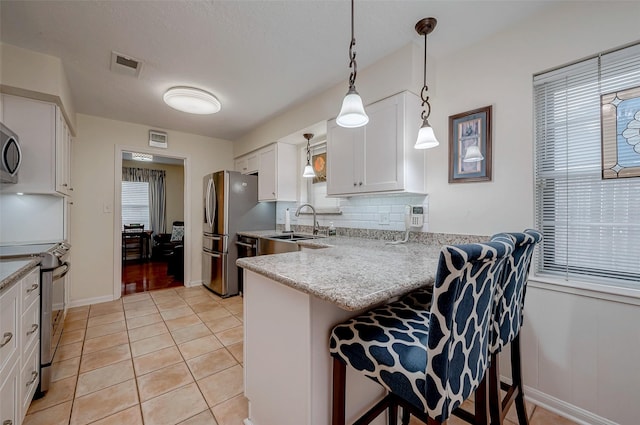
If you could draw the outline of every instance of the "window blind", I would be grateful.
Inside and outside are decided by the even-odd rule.
[[[138,223],[144,224],[144,229],[150,229],[149,198],[149,182],[140,182],[122,181],[122,193],[121,197],[122,209],[121,215],[123,229],[125,224]]]
[[[534,77],[534,103],[536,214],[537,227],[544,232],[544,240],[538,249],[537,272],[571,279],[587,280],[609,285],[640,288],[640,261],[638,255],[640,244],[640,177],[609,179],[602,179],[601,116],[601,95],[640,86],[640,44],[605,54]]]

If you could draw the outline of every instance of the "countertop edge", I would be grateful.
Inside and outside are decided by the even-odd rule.
[[[0,292],[16,283],[30,272],[33,268],[37,267],[40,263],[40,258],[36,258],[29,260],[20,260],[27,263],[8,276],[0,281]]]

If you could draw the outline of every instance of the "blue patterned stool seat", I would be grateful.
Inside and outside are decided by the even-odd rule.
[[[377,382],[390,391],[400,396],[422,410],[426,409],[425,393],[428,326],[430,314],[428,310],[416,310],[401,300],[372,310],[335,327],[330,342],[330,348],[347,364]]]
[[[444,423],[454,410],[482,385],[487,389],[483,378],[489,363],[489,346],[494,292],[506,261],[514,247],[513,242],[507,238],[487,243],[446,246],[441,250],[432,296],[427,288],[401,300],[372,310],[334,327],[330,339],[330,352],[334,359],[333,425],[345,424],[344,412],[345,370],[347,365],[379,383],[390,393],[368,411],[357,423],[368,424],[384,410],[389,409],[390,424],[394,424],[398,405],[430,423]],[[479,423],[487,423],[488,411],[484,421]]]

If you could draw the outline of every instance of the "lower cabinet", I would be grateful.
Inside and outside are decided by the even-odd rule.
[[[40,363],[40,276],[38,266],[22,279],[0,293],[0,364],[0,425],[21,425],[39,383]]]

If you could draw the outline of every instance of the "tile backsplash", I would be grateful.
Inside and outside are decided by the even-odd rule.
[[[339,209],[342,214],[331,214],[323,213],[316,216],[321,227],[328,227],[331,221],[338,228],[366,229],[396,231],[405,231],[405,211],[408,211],[408,205],[424,207],[424,224],[421,229],[412,228],[413,231],[428,232],[428,195],[395,194],[391,195],[357,196],[339,199]],[[284,226],[286,208],[290,210],[291,225],[306,226],[313,226],[313,221],[310,209],[305,208],[299,217],[295,217],[295,212],[299,203],[293,202],[278,202],[276,210],[276,223]]]

